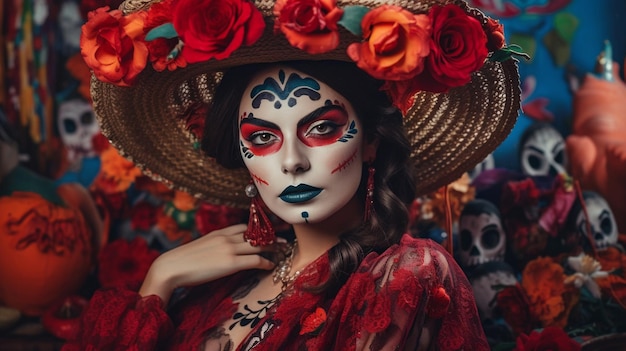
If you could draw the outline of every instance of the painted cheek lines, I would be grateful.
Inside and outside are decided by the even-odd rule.
[[[260,183],[264,185],[269,185],[269,183],[265,180],[259,176],[251,172],[250,173],[250,174],[255,181],[255,182]]]
[[[333,174],[337,172],[339,172],[347,168],[356,158],[357,154],[357,150],[355,150],[352,154],[352,155],[342,162],[334,169],[331,172],[331,174]]]

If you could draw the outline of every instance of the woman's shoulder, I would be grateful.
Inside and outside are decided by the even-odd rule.
[[[452,274],[455,274],[461,270],[454,269],[458,266],[452,257],[443,246],[430,239],[418,238],[405,234],[397,244],[393,245],[380,254],[373,253],[367,256],[362,262],[357,272],[364,273],[369,273],[376,277],[383,277],[387,279],[414,280],[430,285],[439,283],[440,284]]]

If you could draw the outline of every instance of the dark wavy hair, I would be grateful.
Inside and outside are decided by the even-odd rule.
[[[284,64],[324,82],[349,100],[353,106],[363,126],[367,140],[378,138],[379,144],[376,157],[372,164],[375,169],[374,211],[369,221],[340,235],[340,243],[329,251],[331,277],[325,283],[311,289],[332,296],[358,266],[363,258],[370,252],[381,252],[399,241],[401,237],[408,229],[408,206],[415,198],[415,184],[412,164],[410,158],[410,146],[402,125],[403,117],[400,111],[392,106],[385,92],[381,91],[381,81],[373,79],[352,63],[335,61],[291,61]],[[206,122],[202,144],[202,149],[219,163],[228,168],[245,167],[238,146],[238,130],[237,121],[239,103],[250,80],[258,70],[263,68],[267,64],[257,64],[233,68],[226,72],[214,96],[214,102]],[[365,202],[365,188],[367,177],[367,166],[364,165],[358,195]]]

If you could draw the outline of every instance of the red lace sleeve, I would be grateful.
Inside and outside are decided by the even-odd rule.
[[[90,300],[87,310],[83,313],[81,329],[76,340],[69,341],[63,346],[62,351],[94,350],[105,351],[121,350],[152,351],[156,349],[156,345],[165,340],[172,334],[173,328],[170,319],[164,310],[162,300],[157,296],[150,296],[143,298],[133,291],[118,289],[110,289],[96,292]]]
[[[440,245],[429,240],[412,238],[406,234],[400,245],[378,256],[368,256],[364,261],[358,274],[363,277],[354,281],[359,287],[358,293],[360,300],[349,298],[364,307],[359,314],[356,333],[359,337],[355,341],[357,350],[381,350],[394,349],[399,345],[405,345],[405,350],[440,350],[444,351],[471,350],[490,350],[481,325],[470,284],[465,275],[451,256]],[[373,278],[373,283],[367,283]]]

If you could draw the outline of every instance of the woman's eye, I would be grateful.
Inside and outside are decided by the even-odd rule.
[[[337,127],[336,125],[330,122],[326,121],[324,122],[318,123],[312,126],[311,127],[308,132],[307,135],[311,135],[316,136],[325,135],[333,132]]]
[[[265,132],[260,132],[262,133],[256,133],[250,136],[249,139],[250,142],[255,145],[265,145],[270,143],[274,141],[276,138],[273,134]]]

